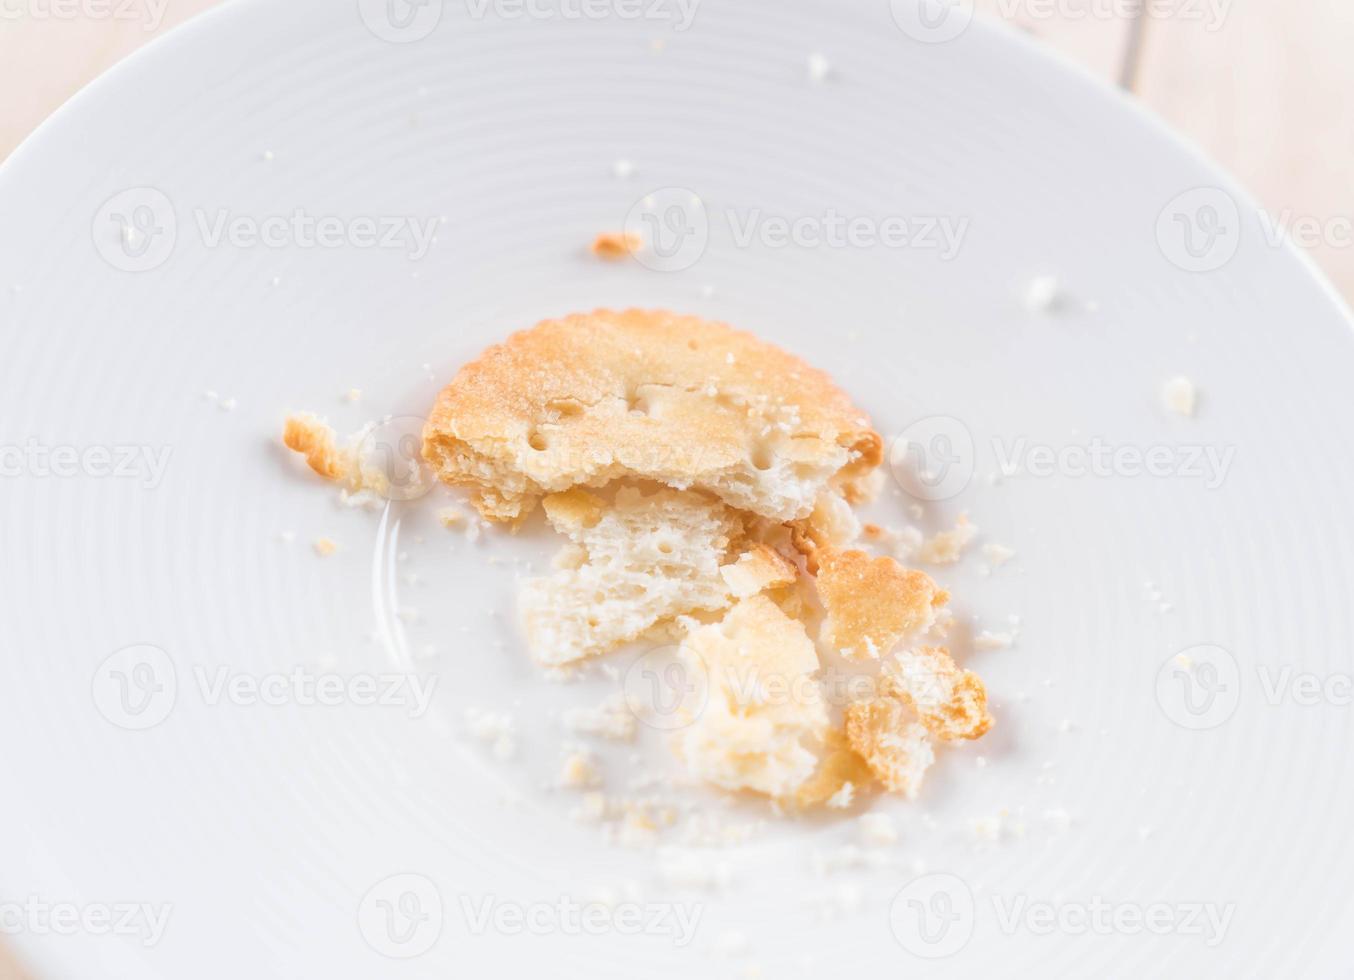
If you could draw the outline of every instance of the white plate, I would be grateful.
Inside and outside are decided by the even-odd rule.
[[[1351,399],[1354,339],[1342,306],[1295,252],[1271,242],[1241,193],[1122,99],[1005,33],[975,25],[945,43],[903,4],[706,0],[688,30],[605,3],[599,20],[474,15],[480,4],[427,4],[399,28],[378,4],[297,0],[228,4],[132,59],[75,99],[0,169],[0,406],[7,465],[2,507],[4,838],[5,925],[38,977],[739,976],[930,970],[936,975],[1330,975],[1350,957],[1349,755]],[[668,307],[731,320],[830,369],[889,433],[944,415],[962,491],[926,506],[925,528],[945,527],[963,510],[1017,558],[985,577],[980,554],[938,574],[956,596],[962,654],[990,682],[1000,727],[983,745],[945,752],[919,804],[878,803],[900,830],[885,867],[824,871],[860,833],[855,820],[768,821],[749,846],[681,859],[731,879],[716,892],[664,884],[651,851],[618,847],[569,817],[572,794],[541,790],[560,760],[560,709],[597,703],[616,683],[600,675],[574,687],[541,681],[509,625],[516,561],[549,560],[541,537],[469,543],[431,517],[443,491],[378,512],[344,509],[276,445],[286,410],[315,408],[347,430],[383,413],[418,416],[457,366],[503,334],[546,316],[603,305]],[[425,715],[390,706],[249,705],[209,688],[220,675],[256,680],[300,667],[310,677],[417,671],[438,681]],[[606,895],[703,911],[688,946],[666,933],[578,935],[556,916],[521,935],[474,923],[485,902],[524,907]],[[961,238],[956,256],[921,247],[779,247],[736,237],[752,218],[826,216],[940,218]],[[341,246],[210,244],[221,210],[248,223],[294,213],[340,219]],[[656,200],[668,271],[593,261],[585,247],[597,231],[645,222],[645,194],[676,187]],[[1043,453],[1095,442],[1147,451],[1173,475],[1080,475],[1075,451],[1040,478]],[[442,219],[427,254],[360,245],[366,218]],[[466,708],[513,713],[520,750],[510,765],[464,733]],[[170,453],[167,468],[107,476],[97,446]],[[98,919],[126,903],[173,907],[156,943],[144,911],[107,936]],[[1182,374],[1202,391],[1196,419],[1163,411],[1160,385]],[[1023,309],[1026,284],[1051,272],[1068,294],[1051,314]],[[1006,629],[1011,613],[1022,617],[1012,650],[972,651],[973,631]],[[44,909],[65,904],[86,915],[86,928],[49,927]],[[649,733],[642,767],[664,784],[673,770]],[[1024,452],[1025,471],[991,484],[1005,448]],[[76,475],[54,475],[41,452],[74,449]],[[1229,463],[1214,487],[1189,446]],[[909,499],[891,493],[879,511],[900,523]],[[611,760],[611,788],[622,789],[629,748]],[[117,214],[151,234],[119,242]],[[310,546],[324,534],[342,547],[324,560]],[[811,78],[812,52],[829,60],[827,78]],[[766,811],[732,808],[734,824]]]

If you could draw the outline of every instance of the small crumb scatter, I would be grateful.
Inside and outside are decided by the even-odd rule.
[[[327,537],[321,537],[314,542],[313,547],[316,554],[322,557],[326,557],[335,553],[338,549],[336,542]]]
[[[1181,376],[1170,380],[1163,386],[1163,404],[1168,411],[1183,417],[1194,417],[1197,406],[1197,390],[1194,384],[1189,378]]]
[[[641,250],[643,243],[638,235],[629,233],[604,233],[598,235],[592,244],[591,249],[594,255],[608,261],[618,261]]]
[[[958,562],[966,548],[976,536],[979,530],[977,526],[972,524],[966,514],[961,514],[955,526],[952,530],[939,533],[924,542],[918,550],[917,558],[924,562],[940,565],[953,564]]]

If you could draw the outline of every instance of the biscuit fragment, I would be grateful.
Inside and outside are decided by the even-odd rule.
[[[847,706],[845,713],[845,727],[849,744],[865,761],[871,771],[889,791],[900,793],[913,800],[920,790],[925,772],[934,761],[934,753],[926,726],[910,718],[908,708],[898,699],[886,696],[855,702]]]
[[[709,495],[660,488],[646,495],[638,488],[622,487],[610,504],[598,495],[577,489],[545,499],[545,511],[552,525],[571,540],[553,575],[524,582],[518,601],[532,653],[542,665],[561,666],[608,651],[637,638],[658,623],[699,610],[719,610],[732,600],[720,570],[742,532],[742,519]]]
[[[815,749],[828,730],[828,717],[820,686],[813,676],[819,667],[817,653],[802,624],[787,617],[771,599],[758,595],[739,601],[720,622],[697,628],[683,642],[679,655],[688,675],[704,677],[703,697],[691,707],[691,722],[674,736],[673,750],[695,776],[728,790],[751,790],[776,798],[789,798],[811,778],[819,764]]]
[[[881,458],[882,441],[862,412],[824,374],[778,348],[721,324],[659,311],[601,311],[544,322],[488,349],[479,359],[463,368],[438,398],[424,432],[424,455],[444,482],[468,488],[483,517],[512,522],[530,510],[542,496],[577,486],[598,487],[622,477],[643,478],[675,487],[710,490],[731,506],[781,522],[809,516],[820,493],[833,484],[845,492],[864,485]]]
[[[827,615],[823,625],[823,639],[850,660],[877,659],[905,638],[929,630],[950,596],[923,572],[905,569],[891,557],[872,557],[860,550],[837,551],[823,551],[816,583]]]
[[[838,796],[846,786],[850,785],[853,789],[870,785],[874,782],[873,773],[865,760],[851,745],[845,732],[834,728],[829,730],[823,737],[823,747],[818,766],[810,777],[796,791],[794,799],[797,804],[806,808],[826,804]]]
[[[798,572],[796,566],[774,549],[765,544],[757,544],[734,563],[721,568],[721,575],[735,597],[746,598],[770,588],[777,588],[795,583]]]
[[[884,692],[897,697],[914,710],[929,732],[938,739],[948,741],[979,738],[992,728],[993,720],[987,708],[987,694],[981,678],[972,671],[959,668],[944,647],[923,647],[917,649],[897,651],[883,666],[881,675]]]

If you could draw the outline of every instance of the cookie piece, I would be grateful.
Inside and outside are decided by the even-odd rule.
[[[916,649],[897,651],[880,671],[883,691],[897,697],[912,708],[930,733],[938,739],[949,741],[979,738],[991,729],[993,720],[987,708],[987,693],[981,678],[972,671],[959,668],[944,647],[924,647]]]
[[[719,568],[733,559],[743,531],[741,518],[708,494],[659,488],[646,495],[636,487],[621,487],[610,502],[581,488],[546,498],[544,506],[549,522],[572,542],[556,561],[557,570],[552,576],[525,581],[518,600],[521,617],[533,655],[542,665],[561,666],[606,652],[635,639],[661,622],[700,610],[719,610],[733,601]]]
[[[904,639],[930,629],[949,597],[926,573],[904,568],[892,557],[872,557],[860,550],[822,551],[816,585],[827,615],[823,624],[823,640],[851,660],[877,659]]]
[[[658,311],[598,311],[544,322],[488,349],[478,360],[464,367],[438,397],[424,432],[424,455],[445,483],[469,488],[480,513],[494,521],[516,521],[544,495],[578,486],[598,487],[622,477],[645,478],[674,487],[708,489],[731,506],[779,521],[806,517],[826,487],[857,488],[880,462],[882,441],[864,415],[826,375],[778,348],[719,323]]]
[[[885,696],[854,702],[845,709],[845,727],[849,744],[865,761],[871,771],[888,790],[915,799],[921,787],[925,772],[934,761],[934,753],[929,734],[925,726],[911,717],[909,709],[898,699]]]
[[[739,601],[720,622],[696,628],[681,645],[680,660],[689,677],[703,678],[700,697],[691,707],[689,724],[674,736],[673,750],[695,776],[728,790],[750,790],[777,798],[791,798],[818,768],[817,747],[827,732],[829,721],[820,686],[813,676],[820,666],[815,648],[800,622],[790,619],[768,597],[758,595]]]

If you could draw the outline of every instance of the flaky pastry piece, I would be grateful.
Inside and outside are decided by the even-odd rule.
[[[993,720],[987,708],[987,693],[981,678],[973,671],[959,668],[944,647],[922,647],[896,651],[884,664],[881,671],[881,686],[884,692],[900,699],[914,710],[922,723],[933,736],[944,741],[979,738],[991,729]]]
[[[688,676],[704,678],[699,697],[689,707],[689,723],[673,736],[673,751],[693,775],[728,790],[750,790],[777,798],[791,798],[814,774],[820,760],[817,750],[828,731],[829,720],[821,688],[813,676],[819,668],[817,652],[802,624],[788,617],[769,597],[759,595],[738,601],[720,622],[696,628],[684,641],[678,654]]]
[[[920,790],[925,772],[934,761],[934,752],[927,728],[913,717],[911,711],[898,698],[883,696],[850,703],[845,710],[845,731],[850,745],[865,761],[870,770],[888,791],[900,793],[910,799],[915,799]]]
[[[556,560],[556,570],[551,576],[525,581],[519,596],[519,609],[532,653],[542,665],[559,667],[608,651],[637,638],[656,625],[680,615],[722,609],[733,600],[720,568],[737,557],[736,546],[743,538],[743,519],[707,493],[657,488],[648,493],[628,485],[617,490],[612,501],[580,488],[545,498],[544,507],[548,521],[571,542]]]
[[[877,659],[905,639],[930,629],[936,622],[939,610],[948,602],[949,595],[923,572],[905,569],[892,557],[872,557],[860,550],[828,550],[820,552],[816,585],[826,613],[822,639],[851,660]]]
[[[846,492],[862,485],[880,461],[882,441],[862,411],[823,373],[782,350],[723,324],[666,312],[629,309],[623,312],[604,310],[543,322],[488,350],[462,369],[438,397],[424,432],[424,456],[445,483],[468,488],[481,515],[495,521],[518,521],[544,495],[578,486],[597,487],[624,477],[710,491],[731,506],[782,522],[808,516],[821,492],[833,484]]]

